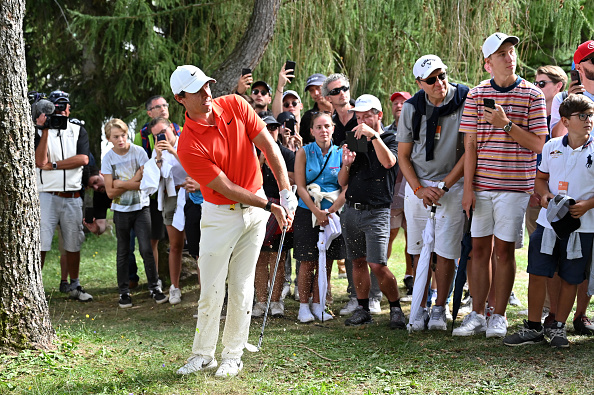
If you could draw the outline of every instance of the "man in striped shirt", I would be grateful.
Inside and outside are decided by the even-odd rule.
[[[546,107],[543,93],[532,84],[515,74],[517,58],[515,47],[520,40],[516,37],[497,32],[485,39],[482,49],[486,64],[491,70],[493,78],[478,85],[468,93],[459,131],[465,133],[465,148],[463,208],[468,213],[474,209],[474,217],[471,230],[473,241],[473,251],[472,268],[469,279],[473,298],[473,311],[452,334],[459,336],[467,336],[486,331],[486,337],[504,337],[508,331],[505,311],[515,278],[515,264],[514,253],[515,243],[521,238],[523,219],[530,194],[534,186],[534,168],[536,164],[536,154],[541,152],[547,134]],[[487,323],[483,314],[491,283],[490,259],[493,252],[497,258],[496,270],[493,277],[495,288],[495,300],[494,313]]]

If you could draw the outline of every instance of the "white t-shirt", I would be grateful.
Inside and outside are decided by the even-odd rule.
[[[568,144],[568,138],[566,134],[565,136],[554,138],[545,143],[542,152],[542,160],[537,170],[549,174],[548,184],[550,192],[556,195],[559,193],[559,181],[568,181],[568,188],[567,195],[576,200],[586,200],[594,197],[594,141],[591,136],[587,143],[573,150]],[[594,233],[594,210],[590,209],[580,218],[581,225],[577,232],[588,233]],[[546,228],[552,228],[546,217],[547,210],[541,210],[536,222]]]
[[[114,180],[120,180],[127,181],[134,177],[136,171],[148,161],[148,157],[144,149],[131,143],[127,153],[123,155],[118,155],[112,150],[108,151],[102,159],[101,172],[104,174],[111,174]],[[112,200],[111,211],[130,212],[141,210],[144,206],[149,206],[149,196],[139,190],[129,190]]]

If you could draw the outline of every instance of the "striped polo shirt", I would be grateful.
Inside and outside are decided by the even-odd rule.
[[[527,131],[539,135],[547,135],[548,133],[544,94],[535,86],[519,76],[515,83],[508,87],[504,88],[497,86],[493,79],[485,81],[470,90],[465,105],[459,130],[463,133],[475,133],[477,146],[477,163],[473,185],[475,191],[489,191],[532,192],[534,185],[536,154],[532,151],[521,146],[501,128],[497,128],[488,123],[484,117],[484,98],[494,99],[495,103],[502,106],[508,118],[516,125]]]

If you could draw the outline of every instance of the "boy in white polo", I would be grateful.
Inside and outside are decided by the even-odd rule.
[[[464,190],[462,203],[465,211],[475,210],[472,223],[473,255],[469,280],[473,298],[473,312],[465,318],[461,326],[453,331],[454,336],[467,336],[486,331],[487,337],[504,337],[507,332],[507,322],[505,312],[515,278],[514,244],[521,238],[523,220],[530,193],[533,192],[536,161],[536,154],[541,152],[548,132],[544,94],[532,84],[515,74],[517,58],[515,47],[520,39],[501,33],[494,33],[485,40],[482,49],[486,65],[491,71],[493,78],[483,82],[471,90],[467,97],[459,131],[465,134]],[[483,315],[486,299],[491,286],[490,260],[493,250],[497,257],[497,269],[495,275],[495,300],[494,313],[487,323]]]
[[[580,219],[579,228],[569,235],[554,230],[547,216],[549,210],[541,210],[537,222],[537,228],[530,237],[527,271],[529,275],[528,302],[528,321],[524,321],[524,327],[517,333],[506,337],[503,342],[509,346],[540,343],[545,341],[543,327],[541,323],[541,314],[546,294],[546,278],[552,278],[556,270],[562,282],[557,302],[558,306],[553,325],[548,334],[552,347],[568,347],[569,343],[566,335],[565,322],[573,307],[578,285],[587,279],[586,274],[591,260],[594,235],[594,190],[594,142],[590,134],[594,123],[594,102],[584,95],[572,94],[559,106],[561,120],[568,131],[567,135],[550,140],[544,145],[542,158],[535,181],[535,192],[542,196],[541,205],[546,209],[550,205],[549,201],[559,195],[571,197],[577,202],[573,205],[569,205],[569,216]],[[546,244],[550,245],[547,252]]]

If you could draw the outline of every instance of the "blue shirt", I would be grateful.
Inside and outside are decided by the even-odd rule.
[[[338,176],[342,163],[342,148],[332,145],[326,155],[323,155],[321,149],[315,141],[303,147],[306,157],[305,173],[306,179],[306,185],[309,185],[312,181],[316,184],[320,186],[322,192],[332,192],[339,189]],[[330,201],[323,199],[321,203],[321,210],[327,209],[333,205]],[[300,197],[298,206],[310,210]],[[328,158],[328,162],[321,175],[321,171]],[[315,179],[318,174],[321,176]]]
[[[203,196],[200,190],[195,192],[189,193],[189,197],[194,204],[202,204],[204,201]]]

